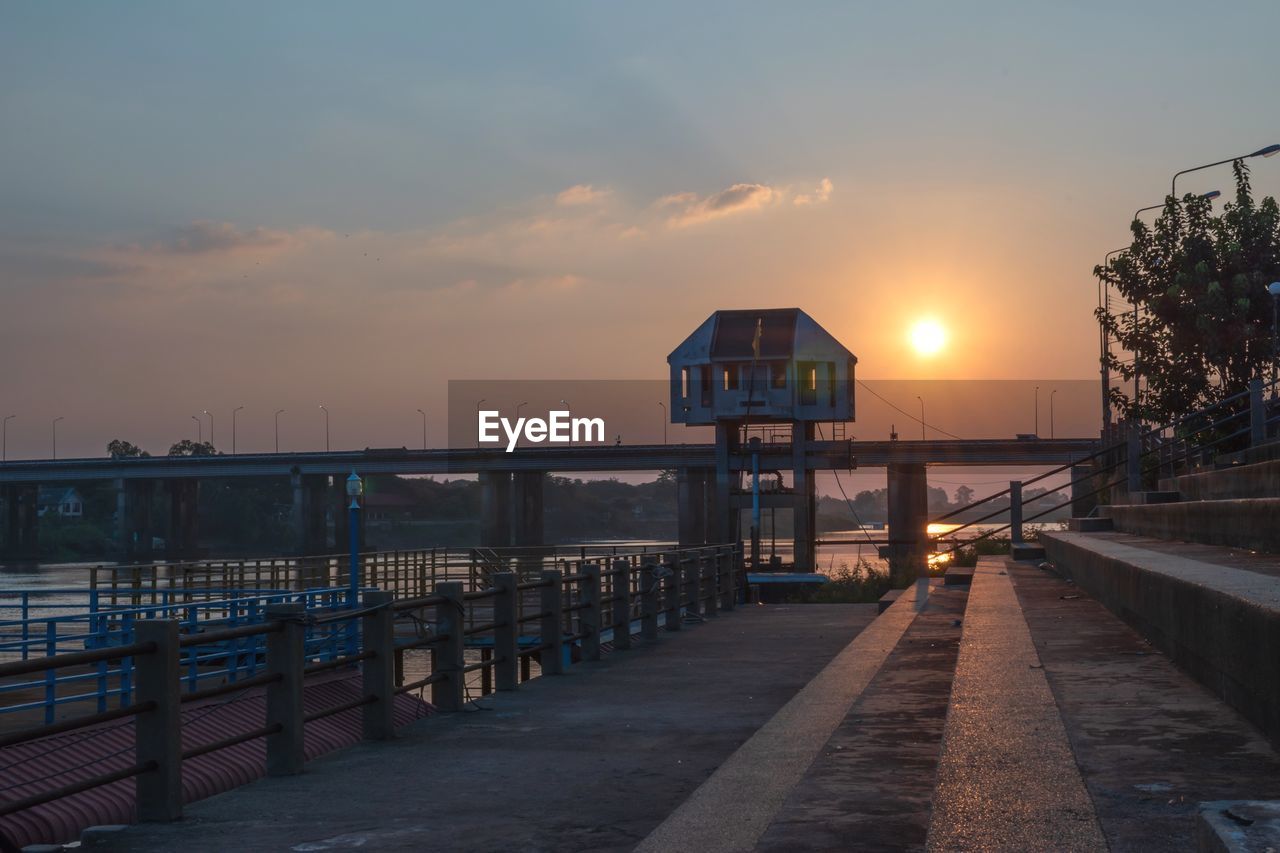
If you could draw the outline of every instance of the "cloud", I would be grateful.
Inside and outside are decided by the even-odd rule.
[[[560,206],[574,206],[598,203],[610,194],[610,189],[598,189],[588,184],[578,184],[561,191],[556,197],[556,203]]]
[[[825,203],[829,199],[833,189],[833,184],[829,178],[824,177],[814,192],[810,194],[801,193],[796,195],[793,200],[793,205],[800,206]]]
[[[199,254],[283,248],[293,243],[293,236],[288,232],[262,228],[242,229],[231,223],[197,220],[188,225],[177,228],[146,248],[151,252],[171,254]]]
[[[683,193],[667,196],[659,201],[659,206],[673,206],[681,208],[667,222],[674,227],[684,227],[738,214],[762,209],[780,199],[783,193],[768,185],[756,183],[739,183],[705,197],[700,197],[693,193]]]

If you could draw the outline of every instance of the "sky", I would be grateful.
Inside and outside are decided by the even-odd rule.
[[[129,439],[156,453],[197,431],[192,416],[212,411],[216,443],[224,450],[236,406],[238,450],[271,450],[275,410],[281,409],[281,450],[323,449],[325,404],[334,448],[418,445],[425,409],[430,435],[443,433],[449,379],[634,379],[662,377],[667,354],[716,308],[803,307],[857,355],[862,378],[1075,380],[1097,376],[1094,264],[1125,243],[1132,210],[1162,201],[1172,172],[1280,142],[1272,66],[1280,3],[1090,3],[235,3],[8,4],[0,10],[0,389],[9,458],[48,457],[57,416],[59,456],[100,456],[110,438]],[[925,318],[946,328],[947,345],[928,358],[910,347],[910,326]],[[1181,179],[1181,191],[1231,190],[1225,166]],[[1256,191],[1280,193],[1280,158],[1253,161]]]

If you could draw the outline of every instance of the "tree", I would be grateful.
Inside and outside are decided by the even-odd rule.
[[[1272,360],[1272,306],[1266,285],[1280,278],[1280,208],[1272,196],[1255,205],[1245,163],[1235,161],[1236,199],[1213,217],[1209,200],[1189,194],[1180,200],[1168,196],[1163,212],[1150,229],[1137,219],[1132,223],[1133,244],[1109,265],[1095,268],[1095,277],[1118,290],[1133,305],[1113,311],[1106,305],[1095,312],[1104,328],[1133,359],[1108,354],[1106,363],[1131,388],[1136,369],[1145,384],[1136,403],[1126,390],[1112,388],[1112,401],[1126,416],[1164,423],[1245,390],[1250,379],[1262,376]]]
[[[974,494],[974,490],[966,485],[960,485],[955,490],[955,502],[957,506],[967,506],[972,502]]]
[[[150,454],[130,442],[118,439],[109,442],[107,446],[107,453],[113,459],[136,458],[149,458]]]
[[[208,442],[194,442],[188,439],[183,440],[171,446],[168,453],[169,456],[206,456],[219,455],[214,446]]]

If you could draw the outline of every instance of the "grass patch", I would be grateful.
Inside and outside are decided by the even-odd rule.
[[[788,603],[868,603],[877,601],[890,587],[890,579],[887,572],[882,571],[864,558],[860,558],[852,566],[843,561],[827,572],[829,582],[801,591],[787,598]]]

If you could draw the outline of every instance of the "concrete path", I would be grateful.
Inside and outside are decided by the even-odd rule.
[[[189,807],[182,823],[133,827],[101,850],[138,851],[258,851],[397,850],[520,851],[631,850],[856,638],[875,616],[876,605],[775,605],[745,608],[596,663],[573,667],[568,675],[534,680],[516,692],[489,697],[478,703],[485,709],[420,721],[394,742],[356,746],[312,763],[301,777],[267,779]]]
[[[916,615],[916,596],[904,594],[885,612],[848,644],[832,662],[725,762],[713,775],[636,849],[641,853],[664,851],[697,851],[711,853],[752,849],[824,745],[894,648]]]
[[[944,737],[927,846],[929,850],[1095,851],[1107,848],[1069,744],[1065,730],[1006,569],[995,561],[983,560],[976,571],[970,593]]]

